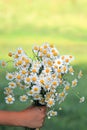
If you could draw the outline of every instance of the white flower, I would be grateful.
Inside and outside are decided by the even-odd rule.
[[[5,97],[5,100],[7,104],[13,104],[15,100],[15,99],[12,95],[8,95],[10,96]]]
[[[69,68],[70,75],[71,73],[73,76],[74,72],[74,70],[71,65]]]
[[[57,111],[50,110],[47,114],[48,115],[51,117],[52,116],[56,116],[57,115]]]
[[[0,65],[3,67],[6,67],[7,63],[4,61],[0,61]]]
[[[32,88],[32,92],[35,94],[39,94],[41,90],[41,87],[37,85],[38,86],[34,85]]]
[[[48,107],[52,107],[55,103],[55,100],[51,98],[49,98],[48,102],[47,100],[47,105]]]
[[[79,74],[78,75],[78,79],[80,79],[83,75],[82,71],[80,70]]]
[[[21,54],[24,53],[23,49],[22,48],[18,48],[16,53],[19,55],[23,55]]]
[[[81,97],[79,102],[82,103],[85,101],[85,97]]]
[[[31,82],[31,78],[29,77],[25,77],[24,82],[29,85]]]
[[[39,94],[34,94],[33,96],[34,100],[40,100],[41,99],[41,95]]]
[[[27,93],[28,96],[33,96],[33,91],[31,90],[30,89]]]
[[[20,82],[22,78],[22,75],[19,73],[15,73],[15,78],[17,82]]]
[[[12,81],[14,79],[14,75],[11,73],[7,73],[6,78],[7,80]]]
[[[76,79],[75,78],[72,82],[72,87],[73,87],[77,86],[78,80]]]
[[[13,90],[16,86],[16,83],[12,81],[12,82],[7,83],[9,84],[9,88],[13,88]]]
[[[20,97],[20,101],[23,102],[27,101],[28,97],[27,95],[23,95],[21,96]]]
[[[57,67],[61,67],[63,64],[63,60],[61,58],[57,58],[59,59],[56,59],[54,65],[59,66]]]
[[[4,94],[8,95],[12,95],[13,94],[13,90],[10,88],[8,87],[3,88],[5,89]]]
[[[38,76],[35,74],[31,76],[31,81],[32,83],[36,83],[38,80]]]

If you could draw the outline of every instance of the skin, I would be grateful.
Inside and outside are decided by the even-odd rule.
[[[16,126],[26,127],[31,128],[38,128],[42,127],[43,124],[45,119],[46,113],[46,107],[37,107],[31,106],[33,107],[30,107],[24,110],[18,112],[14,111],[0,111],[0,125]]]

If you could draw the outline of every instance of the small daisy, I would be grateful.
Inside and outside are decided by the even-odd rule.
[[[73,87],[77,86],[78,80],[76,79],[75,78],[72,82],[72,87]]]
[[[7,80],[12,81],[14,79],[14,75],[11,73],[7,73],[6,78]]]
[[[20,96],[20,101],[23,102],[27,101],[28,100],[28,96],[27,95],[24,95]]]
[[[85,101],[85,97],[81,97],[79,102],[82,103]]]
[[[41,90],[42,89],[38,86],[34,85],[32,88],[33,93],[39,94]]]
[[[61,72],[63,73],[67,73],[68,71],[68,67],[65,65],[64,64],[61,68]]]
[[[74,72],[74,70],[71,65],[69,68],[70,75],[71,73],[73,76]]]
[[[15,100],[15,99],[12,95],[8,95],[10,96],[5,97],[5,102],[8,104],[13,104]]]
[[[57,114],[57,112],[52,110],[51,111],[50,110],[48,114],[51,116],[56,116]]]
[[[39,94],[34,94],[33,96],[34,100],[40,100],[41,99],[41,95]]]
[[[40,100],[39,101],[39,102],[41,105],[45,105],[46,103],[45,104],[45,100],[42,96]]]
[[[16,81],[19,81],[20,82],[22,78],[21,74],[20,73],[16,73],[15,77]]]
[[[31,82],[31,78],[29,77],[25,77],[24,81],[26,84],[30,84]]]
[[[36,83],[38,79],[37,75],[35,74],[31,76],[31,82]]]
[[[7,63],[5,61],[1,61],[0,64],[2,67],[6,67]]]
[[[59,67],[61,67],[63,64],[63,60],[60,58],[54,61],[56,62],[54,64],[58,66]]]
[[[80,79],[83,75],[82,71],[80,70],[79,74],[78,75],[78,79]]]
[[[39,46],[37,46],[35,45],[32,50],[37,53],[39,50]]]
[[[4,94],[9,95],[13,94],[13,90],[11,88],[7,87],[6,86],[4,93]]]
[[[33,96],[33,90],[31,90],[27,92],[28,97],[29,96]]]
[[[22,48],[18,48],[16,53],[19,55],[23,55],[21,54],[24,53],[23,49]]]
[[[12,57],[13,56],[13,52],[10,51],[8,54],[9,57]]]
[[[13,90],[16,86],[16,83],[14,82],[9,82],[8,85],[9,83],[9,88],[13,88]]]
[[[52,70],[48,67],[45,67],[43,73],[49,74],[51,71]]]
[[[47,102],[47,106],[50,107],[52,107],[55,103],[54,99],[50,98]]]

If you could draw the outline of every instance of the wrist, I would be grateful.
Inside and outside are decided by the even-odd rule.
[[[21,113],[20,112],[6,111],[0,111],[0,125],[4,125],[13,126],[21,126],[21,120],[20,122],[21,117]]]

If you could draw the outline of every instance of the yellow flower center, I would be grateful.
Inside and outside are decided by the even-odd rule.
[[[66,86],[65,89],[68,90],[71,88],[68,86]]]
[[[10,84],[13,88],[14,84],[14,83],[10,83]]]
[[[53,48],[54,48],[54,45],[51,44],[50,47]]]
[[[9,75],[9,79],[12,79],[12,75]]]
[[[34,46],[34,50],[38,51],[39,48],[36,46]]]
[[[27,82],[30,82],[30,78],[28,76],[26,79]]]
[[[18,52],[18,54],[21,54],[22,52],[23,51],[19,49]]]
[[[22,65],[22,61],[20,59],[17,64],[20,65]]]
[[[43,50],[43,54],[47,54],[47,50]]]
[[[24,70],[22,70],[22,74],[26,74],[26,71]]]
[[[61,61],[57,61],[57,64],[61,64]]]
[[[62,97],[65,95],[63,91],[60,95]]]
[[[21,79],[21,76],[19,75],[17,75],[17,79]]]
[[[63,61],[65,58],[65,56],[60,57],[62,58]]]
[[[55,81],[54,80],[53,85],[57,85],[57,82]]]
[[[69,59],[66,59],[65,62],[68,63],[69,61]]]
[[[63,69],[64,73],[66,70],[66,66],[64,66]]]
[[[47,67],[46,72],[47,73],[51,72],[50,71]]]
[[[36,77],[33,77],[32,80],[33,81],[35,82],[37,79]]]
[[[56,52],[53,53],[54,56],[58,56],[58,53]]]
[[[44,80],[42,79],[41,78],[40,83],[44,84]]]
[[[35,89],[34,87],[34,91],[38,91],[38,90],[37,86]]]
[[[72,58],[72,55],[70,55],[69,58]]]
[[[17,53],[15,56],[16,59],[19,57]]]
[[[12,57],[12,52],[9,52],[8,55],[10,57]]]
[[[12,100],[12,98],[10,96],[7,100],[9,101],[7,102],[11,102]]]
[[[53,103],[53,101],[51,100],[47,102],[49,103],[47,104],[52,105]]]
[[[32,72],[35,73],[36,73],[36,69],[32,69]]]
[[[3,66],[3,68],[6,64],[3,60],[1,64]]]
[[[60,67],[58,70],[57,68],[57,72],[60,73],[61,71]]]
[[[47,49],[48,46],[46,45],[44,45],[44,49]]]
[[[29,59],[25,59],[25,63],[27,64],[30,63]]]

